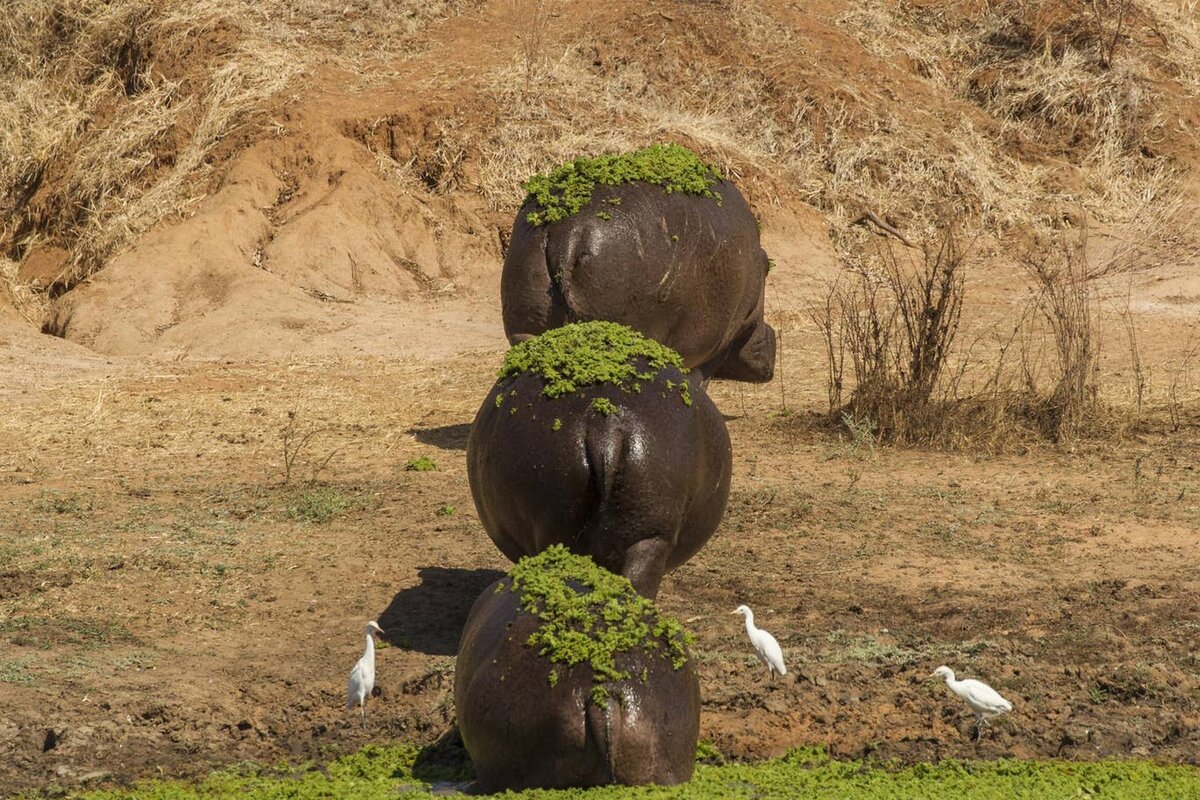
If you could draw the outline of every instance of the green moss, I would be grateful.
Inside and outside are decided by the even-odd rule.
[[[775,261],[771,258],[767,258],[766,274],[768,274],[773,270],[775,266]]]
[[[658,144],[630,153],[580,158],[557,167],[549,175],[539,174],[533,176],[521,186],[527,193],[526,202],[533,201],[536,207],[526,215],[526,220],[534,225],[556,222],[579,212],[590,200],[597,184],[613,186],[638,181],[661,186],[666,193],[682,192],[713,199],[720,203],[720,195],[711,188],[723,179],[716,168],[706,164],[687,148],[673,144]]]
[[[601,212],[596,212],[595,216],[599,218],[607,221],[612,219],[611,213],[604,211],[599,211]]]
[[[692,398],[690,394],[690,385],[686,380],[677,382],[668,380],[665,383],[667,390],[678,389],[682,400],[685,405],[690,407],[692,404]]]
[[[779,759],[764,762],[721,764],[719,752],[702,742],[697,747],[698,764],[691,782],[676,786],[609,786],[590,789],[538,790],[504,793],[513,800],[670,800],[790,800],[813,797],[825,800],[988,800],[1096,798],[1111,800],[1194,800],[1200,796],[1200,770],[1193,766],[1164,766],[1136,760],[1088,762],[1000,760],[994,762],[945,760],[902,767],[867,761],[836,761],[817,748],[798,749]],[[371,745],[320,767],[314,764],[263,766],[244,764],[218,772],[198,782],[147,780],[130,787],[71,793],[80,800],[324,800],[335,797],[359,800],[434,799],[428,781],[448,779],[422,764],[422,755],[414,745],[385,746]],[[469,771],[460,770],[453,778],[469,779]]]
[[[611,205],[615,206],[619,206],[621,203],[621,198],[617,197],[610,197],[612,198],[607,198],[604,202]]]
[[[536,556],[521,559],[510,573],[510,590],[519,593],[521,608],[539,617],[540,624],[526,643],[552,662],[570,667],[585,664],[591,668],[594,680],[593,699],[602,705],[607,695],[605,684],[631,678],[630,673],[617,667],[615,658],[620,654],[642,650],[669,660],[673,668],[680,669],[687,660],[686,646],[689,640],[678,620],[660,613],[652,602],[638,594],[629,581],[598,566],[589,557],[571,554],[563,545],[554,545]]]
[[[606,398],[597,397],[593,400],[591,404],[592,409],[603,416],[608,417],[618,412],[618,407],[611,401]]]
[[[679,240],[679,236],[676,234],[672,234],[670,238],[673,243],[677,243]]]
[[[437,470],[437,465],[433,460],[426,456],[410,459],[405,465],[404,470],[409,471],[424,472]]]
[[[685,373],[679,354],[625,326],[609,322],[586,322],[568,325],[554,329],[520,343],[509,350],[498,373],[500,379],[530,372],[540,376],[544,383],[542,394],[551,398],[578,391],[583,387],[600,384],[613,385],[627,392],[640,390],[639,381],[652,381],[661,369],[671,366]],[[646,362],[646,372],[638,372],[640,359]]]
[[[559,418],[555,418],[551,427],[553,431],[559,431],[562,427],[562,420]]]
[[[503,393],[501,392],[496,394],[495,401],[495,407],[500,408],[503,404],[505,399]]]

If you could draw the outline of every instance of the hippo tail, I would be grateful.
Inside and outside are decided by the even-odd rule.
[[[594,559],[601,563],[598,547],[602,545],[605,539],[603,528],[607,520],[611,518],[610,511],[622,465],[624,446],[624,436],[619,434],[609,418],[588,413],[597,419],[589,420],[584,437],[584,454],[589,473],[589,489],[593,499],[587,520],[577,537]]]
[[[546,244],[546,265],[549,275],[552,292],[558,295],[565,310],[565,324],[582,320],[575,292],[574,271],[579,262],[579,257],[583,238],[577,230],[572,230],[566,243],[565,249],[556,253],[557,258],[551,256],[552,250],[548,238]]]
[[[607,784],[617,783],[617,767],[614,756],[613,723],[613,708],[616,699],[611,697],[605,705],[600,705],[590,700],[586,701],[585,713],[586,735],[594,745],[600,759],[605,766],[608,774]]]

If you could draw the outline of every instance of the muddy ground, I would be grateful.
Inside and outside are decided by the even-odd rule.
[[[436,362],[365,360],[266,365],[153,363],[81,356],[71,371],[6,366],[0,437],[0,789],[67,787],[146,776],[190,776],[240,760],[323,759],[375,742],[434,743],[453,726],[452,674],[458,633],[473,599],[508,566],[479,525],[467,486],[464,452],[469,426],[502,352],[495,347]],[[883,448],[820,428],[809,411],[783,413],[778,381],[765,387],[713,386],[734,441],[735,473],[727,517],[706,550],[665,580],[659,600],[696,634],[703,693],[702,736],[730,758],[758,759],[801,745],[826,745],[834,754],[901,759],[1143,756],[1166,762],[1200,761],[1200,489],[1198,428],[1192,423],[1068,449],[1033,444],[999,456]],[[966,709],[928,674],[941,663],[990,682],[1015,702],[1015,711],[976,745]],[[378,685],[365,731],[343,707],[345,676],[361,650],[361,625],[372,617],[382,622],[390,646],[378,653]],[[767,682],[731,609],[747,602],[782,643],[790,669],[786,680]],[[819,408],[820,384],[792,377],[785,387],[796,408]],[[436,472],[407,471],[405,463],[424,455],[436,462]]]

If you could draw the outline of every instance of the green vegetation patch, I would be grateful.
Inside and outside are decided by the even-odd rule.
[[[510,573],[510,591],[519,592],[522,609],[537,616],[542,622],[526,643],[552,662],[570,667],[585,663],[592,668],[595,684],[592,695],[594,701],[602,705],[608,696],[604,684],[631,678],[631,673],[616,667],[616,655],[641,649],[668,659],[676,670],[686,663],[688,638],[678,620],[659,612],[654,603],[638,594],[628,579],[601,568],[589,558],[572,554],[563,545],[554,545],[536,556],[521,559]],[[557,672],[551,672],[551,686],[557,683]]]
[[[297,492],[289,504],[287,511],[289,516],[299,521],[322,524],[327,523],[333,518],[354,508],[355,504],[354,500],[338,489],[331,487],[319,487]]]
[[[716,168],[704,162],[688,148],[673,144],[658,144],[630,153],[583,157],[561,165],[548,174],[535,174],[521,186],[527,193],[526,202],[534,201],[537,207],[526,215],[526,221],[536,226],[559,221],[579,212],[590,200],[597,184],[613,186],[637,181],[661,186],[667,194],[681,192],[722,201],[720,194],[711,188],[723,179]]]
[[[618,413],[618,408],[610,399],[599,397],[593,400],[591,405],[592,409],[603,416],[607,417],[612,415]]]
[[[425,472],[437,470],[437,465],[432,459],[426,456],[423,456],[411,459],[405,464],[404,470],[408,471]],[[498,398],[497,407],[503,402]]]
[[[692,780],[681,786],[601,787],[591,789],[535,790],[505,793],[503,797],[524,800],[700,800],[794,800],[801,797],[828,800],[982,800],[1097,798],[1104,800],[1193,800],[1200,797],[1200,769],[1187,766],[1160,766],[1142,761],[1107,761],[1088,763],[1004,760],[992,762],[950,760],[901,768],[861,761],[835,761],[819,750],[801,749],[777,760],[756,764],[698,765]],[[196,785],[173,781],[148,781],[129,788],[84,792],[72,796],[86,800],[315,800],[322,798],[354,798],[358,800],[394,800],[399,797],[423,800],[437,796],[430,789],[413,745],[371,746],[320,768],[311,764],[293,768],[257,768],[244,765],[214,774]]]
[[[627,327],[616,323],[598,321],[571,324],[551,330],[515,345],[507,353],[498,374],[500,379],[530,372],[540,376],[544,383],[542,394],[553,399],[590,385],[607,384],[615,386],[626,392],[640,391],[642,382],[653,381],[660,369],[673,367],[687,373],[679,353]],[[646,371],[638,372],[639,359],[645,359]],[[684,382],[673,387],[688,385]]]

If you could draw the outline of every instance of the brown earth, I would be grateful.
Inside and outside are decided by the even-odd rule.
[[[328,758],[376,740],[432,743],[452,728],[452,662],[459,629],[476,594],[508,567],[476,520],[465,476],[465,437],[504,348],[498,301],[499,264],[523,176],[575,153],[668,139],[693,145],[737,179],[762,219],[764,245],[777,263],[768,284],[768,318],[782,332],[782,369],[766,387],[712,386],[735,443],[733,492],[725,521],[708,547],[663,583],[661,602],[696,634],[704,701],[701,735],[730,757],[759,758],[818,743],[838,754],[901,758],[1139,756],[1195,764],[1200,747],[1200,474],[1195,364],[1200,261],[1183,210],[1196,208],[1195,184],[1180,180],[1166,228],[1137,227],[1121,182],[1086,159],[1092,134],[999,117],[987,99],[1014,76],[993,64],[965,96],[945,76],[959,52],[920,49],[980,10],[967,0],[921,3],[567,3],[551,6],[534,86],[521,86],[529,15],[508,1],[445,4],[445,16],[350,68],[330,54],[371,24],[372,0],[324,14],[297,48],[329,49],[212,146],[187,183],[189,199],[125,242],[91,276],[67,287],[63,273],[77,247],[69,228],[53,229],[70,176],[51,164],[22,224],[1,229],[0,327],[0,793],[150,776],[190,776],[243,759]],[[983,373],[1030,290],[1012,257],[1021,230],[997,212],[1088,221],[1096,264],[1137,244],[1098,286],[1104,397],[1117,405],[1112,434],[1061,448],[1017,438],[1000,455],[890,449],[817,422],[826,400],[823,352],[805,305],[872,236],[851,221],[870,207],[911,233],[949,196],[952,216],[992,218],[976,245],[960,342]],[[1179,175],[1198,163],[1195,62],[1146,16],[1131,28],[1125,51],[1145,68],[1129,85],[1157,93],[1154,114],[1129,119]],[[995,684],[1017,707],[976,745],[964,708],[927,674],[942,663]],[[237,47],[238,30],[222,22],[180,46],[154,40],[154,69],[183,88]],[[370,617],[388,629],[366,732],[343,709],[344,681]],[[730,610],[745,601],[784,645],[788,679],[768,684]],[[183,158],[190,131],[171,127],[141,179],[149,187]],[[1061,42],[1064,22],[1050,13],[1034,21]],[[436,460],[436,473],[404,470],[418,455]],[[9,234],[42,223],[28,248]],[[997,163],[1018,163],[1030,173],[989,173]],[[199,125],[199,107],[188,106],[179,125]],[[1140,381],[1146,405],[1131,407]]]
[[[0,494],[6,525],[0,544],[0,784],[9,790],[154,775],[190,775],[243,759],[326,758],[376,740],[431,743],[452,727],[452,673],[457,634],[476,595],[508,566],[478,525],[466,481],[464,450],[468,427],[501,353],[497,350],[437,361],[361,359],[276,365],[91,363],[83,378],[4,384]],[[836,754],[901,758],[1143,756],[1194,764],[1200,743],[1200,557],[1196,419],[1177,434],[1154,433],[1066,452],[1039,446],[1013,455],[981,456],[884,449],[821,433],[801,414],[779,415],[778,386],[714,388],[735,442],[735,476],[727,518],[708,547],[665,581],[660,601],[696,634],[703,696],[702,736],[733,758],[762,758],[798,745],[825,744]],[[994,683],[1017,707],[979,744],[972,744],[967,711],[928,674],[941,663]],[[344,680],[361,647],[361,624],[379,618],[392,645],[378,654],[379,686],[365,732],[343,707]],[[791,670],[785,681],[767,682],[731,609],[744,601],[781,641]],[[818,380],[789,378],[793,403],[815,407],[823,391]],[[300,448],[286,486],[282,432],[291,412]],[[419,455],[436,461],[435,473],[404,470]],[[796,355],[784,365],[793,376],[808,357]]]

